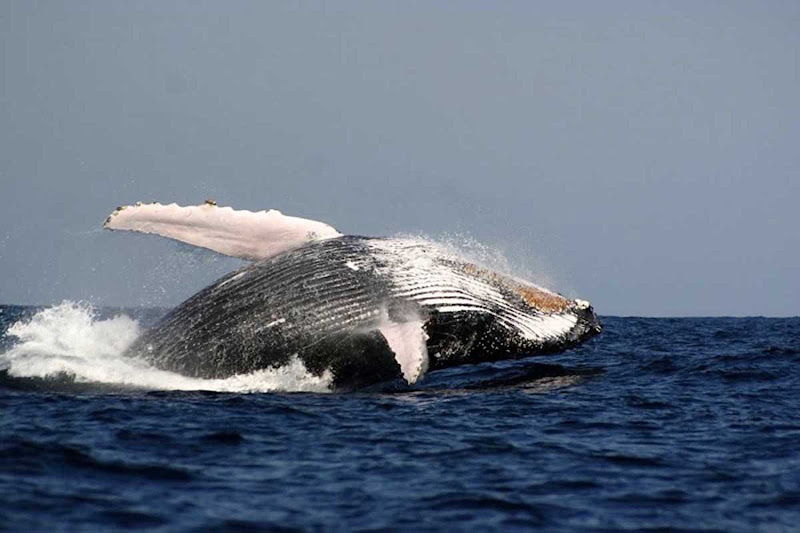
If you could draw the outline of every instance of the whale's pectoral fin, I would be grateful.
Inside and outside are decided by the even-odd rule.
[[[334,228],[324,223],[285,215],[276,210],[254,212],[217,206],[215,202],[207,200],[203,205],[182,207],[176,204],[164,205],[157,203],[126,206],[117,208],[106,220],[102,227],[113,230],[126,230],[159,235],[196,246],[206,248],[222,254],[249,260],[259,260],[268,258],[310,242],[341,236]]]
[[[410,384],[414,383],[426,372],[428,365],[428,355],[426,343],[428,336],[424,329],[424,323],[420,320],[410,320],[403,322],[388,322],[378,328],[394,354],[395,359],[400,366],[403,377]]]

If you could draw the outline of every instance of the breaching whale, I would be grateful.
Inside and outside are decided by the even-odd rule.
[[[563,351],[591,337],[601,329],[591,305],[583,300],[569,300],[554,292],[474,264],[437,245],[417,239],[344,236],[328,224],[284,215],[275,210],[257,212],[239,211],[207,201],[199,206],[140,204],[117,208],[105,221],[104,228],[155,234],[253,262],[243,268],[228,274],[173,309],[129,346],[128,356],[142,358],[157,367],[193,377],[222,378],[285,365],[298,357],[312,374],[332,373],[334,388],[356,388],[400,378],[413,385],[425,372],[458,365]]]

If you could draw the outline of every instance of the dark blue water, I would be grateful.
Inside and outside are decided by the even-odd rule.
[[[472,367],[429,375],[416,389],[342,394],[179,392],[87,383],[64,374],[23,379],[2,373],[0,388],[0,530],[85,531],[138,529],[155,531],[370,530],[472,530],[615,531],[623,530],[694,531],[797,531],[800,526],[800,319],[749,318],[655,319],[605,317],[603,334],[582,347],[564,355]],[[0,332],[34,310],[2,307]],[[20,339],[0,338],[0,351],[8,350]],[[142,313],[145,323],[158,313]]]

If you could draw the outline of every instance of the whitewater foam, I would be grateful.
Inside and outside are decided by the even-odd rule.
[[[70,302],[64,302],[56,306],[39,311],[31,318],[17,322],[8,329],[6,335],[17,339],[12,347],[0,355],[0,370],[5,370],[10,377],[50,379],[67,376],[76,382],[105,384],[155,390],[199,390],[229,392],[267,392],[284,391],[329,392],[333,376],[328,371],[317,377],[309,373],[296,356],[289,364],[277,369],[267,369],[222,379],[208,379],[192,378],[155,368],[144,361],[124,356],[125,350],[141,332],[141,327],[135,319],[123,314],[106,319],[100,319],[92,306]]]

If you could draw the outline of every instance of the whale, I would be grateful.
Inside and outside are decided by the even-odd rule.
[[[398,381],[413,385],[427,373],[449,367],[562,352],[585,341],[603,330],[591,305],[586,300],[570,299],[533,283],[479,265],[438,244],[422,239],[343,235],[326,223],[285,215],[276,210],[254,212],[218,206],[212,200],[196,206],[154,203],[118,207],[103,223],[105,229],[153,234],[249,261],[247,265],[220,278],[167,313],[154,326],[144,331],[127,350],[126,356],[141,359],[155,367],[191,377],[222,378],[286,366],[298,360],[314,375],[331,374],[331,388],[345,390]]]

